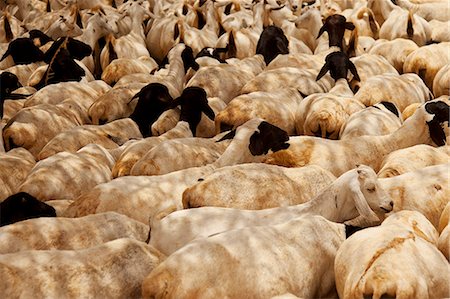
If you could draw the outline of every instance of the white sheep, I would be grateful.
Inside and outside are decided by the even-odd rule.
[[[436,247],[438,235],[436,230],[424,216],[414,211],[401,211],[387,218],[379,227],[369,228],[356,233],[343,242],[337,253],[334,265],[336,276],[336,287],[340,298],[360,298],[364,296],[369,296],[373,298],[391,297],[402,298],[442,298],[450,296],[448,278],[450,274],[450,266],[448,262]]]
[[[94,144],[91,144],[84,147],[75,153],[61,152],[38,162],[33,168],[17,190],[28,193],[43,201],[55,199],[74,199],[82,194],[87,192],[98,184],[111,181],[111,170],[114,164],[112,156],[102,147]]]
[[[143,242],[132,239],[122,238],[92,248],[77,250],[33,250],[0,255],[0,271],[2,278],[0,282],[0,295],[5,298],[22,297],[56,297],[60,298],[66,296],[87,297],[129,298],[140,297],[140,292],[142,281],[165,257],[160,253]]]
[[[390,40],[378,39],[369,50],[369,54],[374,54],[383,56],[400,74],[403,73],[403,66],[407,56],[412,52],[419,48],[416,43],[411,40],[402,38],[395,38],[397,39]]]
[[[441,42],[443,43],[433,44],[421,47],[408,55],[404,63],[403,72],[406,73],[417,73],[431,90],[433,86],[433,81],[437,73],[441,68],[450,63],[450,42]]]
[[[122,176],[130,175],[131,170],[135,163],[154,147],[164,141],[169,139],[180,138],[193,137],[192,133],[187,123],[183,122],[178,124],[173,128],[165,133],[159,136],[153,137],[148,137],[129,144],[125,146],[118,157],[112,171],[112,174],[114,178]]]
[[[238,64],[222,64],[204,67],[200,68],[192,78],[187,82],[186,87],[193,86],[202,87],[206,92],[208,97],[217,97],[226,103],[230,102],[234,98],[240,94],[241,90],[245,83],[253,79],[256,75],[262,71],[265,65],[262,55],[255,55],[255,56],[243,59]]]
[[[438,231],[440,234],[438,241],[438,248],[444,255],[449,261],[450,257],[450,224],[449,226],[450,220],[450,202],[449,202],[442,213],[440,218]]]
[[[436,1],[432,3],[419,3],[415,4],[414,1],[404,0],[395,0],[396,5],[413,12],[419,16],[423,17],[427,21],[435,20],[442,21],[450,21],[450,8],[447,2],[443,1]]]
[[[301,167],[307,165],[318,165],[330,171],[337,176],[352,168],[359,163],[371,166],[375,171],[379,171],[382,159],[386,155],[395,150],[412,146],[417,144],[444,145],[446,141],[446,133],[442,126],[449,127],[444,123],[448,122],[448,113],[449,105],[443,101],[439,100],[435,100],[426,103],[419,107],[413,116],[407,119],[400,128],[391,134],[382,136],[363,136],[342,140],[332,140],[314,137],[304,136],[295,136],[290,138],[288,148],[274,153],[270,153],[265,160],[266,163],[290,167]]]
[[[450,165],[448,163],[428,167],[389,178],[380,178],[379,181],[383,189],[387,192],[394,202],[394,212],[402,210],[413,210],[421,213],[437,228],[439,224],[439,218],[446,205],[450,199],[450,190],[449,177],[448,173]]]
[[[42,149],[37,156],[38,160],[42,160],[62,151],[73,153],[90,143],[95,143],[107,149],[114,149],[131,139],[140,139],[142,136],[136,123],[128,118],[113,121],[104,125],[88,125],[78,126],[60,133],[51,139]]]
[[[417,170],[430,166],[448,163],[450,156],[450,145],[445,145],[437,148],[429,145],[420,144],[392,152],[385,157],[382,162],[380,171],[378,173],[378,177],[382,178],[391,177]]]
[[[335,294],[333,270],[330,266],[339,247],[345,239],[344,225],[331,222],[319,216],[305,216],[277,225],[250,227],[223,232],[203,239],[195,240],[171,255],[154,269],[142,282],[142,298],[159,298],[164,297],[179,298],[184,296],[210,298],[238,298],[242,296],[253,298],[268,298],[289,292],[304,298],[327,298]],[[211,285],[210,280],[219,282]]]
[[[379,33],[379,37],[382,39],[393,40],[397,38],[405,38],[410,39],[416,43],[419,47],[427,44],[427,42],[431,40],[431,27],[425,19],[411,11],[396,7],[388,16],[384,23],[381,26]]]
[[[6,153],[0,151],[0,202],[7,198],[11,195],[15,194],[17,188],[24,180],[35,164],[36,162],[32,154],[25,149],[21,148],[16,148],[11,150]]]
[[[441,68],[436,74],[433,81],[433,93],[435,98],[437,98],[443,95],[450,95],[450,63]]]
[[[292,205],[303,203],[313,198],[323,189],[332,183],[337,178],[327,171],[317,166],[312,166],[300,168],[288,168],[260,163],[250,163],[225,167],[219,169],[212,174],[200,179],[198,183],[186,189],[183,193],[183,204],[184,208],[193,207],[210,206],[256,210]]]
[[[196,183],[197,179],[211,173],[217,168],[242,163],[259,162],[266,156],[269,151],[275,151],[284,147],[288,137],[287,133],[276,127],[260,119],[253,119],[237,128],[234,138],[223,154],[214,163],[201,167],[190,168],[158,176],[130,176],[117,178],[108,183],[98,185],[88,192],[79,197],[66,211],[66,216],[73,217],[108,211],[115,211],[126,215],[136,220],[147,223],[150,216],[153,216],[182,208],[182,194],[185,189]]]
[[[151,229],[150,244],[162,252],[169,255],[189,242],[198,238],[205,238],[214,234],[229,230],[251,226],[271,225],[281,223],[303,215],[320,215],[331,221],[352,223],[356,225],[364,226],[378,222],[383,218],[383,214],[392,210],[392,202],[385,191],[379,186],[375,172],[369,167],[363,165],[349,171],[344,174],[306,203],[292,206],[287,206],[261,210],[245,210],[216,207],[205,207],[176,211],[159,220],[157,217],[151,218],[150,222]]]
[[[147,73],[149,74],[156,70],[158,67],[157,63],[150,57],[142,56],[136,59],[134,58],[121,58],[115,59],[109,63],[107,67],[103,71],[101,77],[103,81],[110,85],[113,85],[117,82],[123,77],[130,74],[139,73]]]
[[[261,91],[252,92],[248,94],[244,94],[237,97],[230,101],[226,107],[215,116],[215,132],[218,133],[222,131],[234,128],[241,125],[252,118],[257,117],[264,119],[270,123],[275,125],[284,130],[290,135],[296,134],[295,126],[296,122],[294,112],[302,101],[302,97],[296,89],[292,88],[265,92]]]
[[[350,116],[342,127],[339,133],[339,139],[353,138],[359,136],[368,135],[377,136],[390,134],[397,130],[402,124],[402,119],[397,108],[394,104],[387,102],[382,102],[366,108],[355,113]]]
[[[94,247],[113,240],[123,238],[131,238],[140,241],[145,241],[148,235],[148,226],[142,223],[138,222],[118,213],[108,212],[78,218],[46,217],[36,218],[18,222],[0,228],[0,253],[3,254],[29,250],[48,250],[52,249],[65,250],[76,250]]]
[[[220,157],[229,145],[228,141],[217,142],[213,139],[207,138],[190,137],[192,138],[181,138],[166,140],[155,146],[136,162],[130,171],[130,175],[134,176],[143,175],[161,175],[180,170],[192,167],[198,167],[212,163]]]

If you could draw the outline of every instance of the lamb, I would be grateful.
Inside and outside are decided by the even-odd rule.
[[[32,219],[19,222],[0,228],[0,253],[3,254],[29,250],[49,250],[53,249],[62,250],[78,250],[97,246],[110,241],[126,237],[140,241],[145,241],[148,234],[148,226],[142,223],[138,222],[118,213],[109,212],[77,218],[64,218],[60,217],[54,218],[45,217]]]
[[[394,202],[394,212],[402,210],[413,210],[422,213],[437,229],[439,224],[439,218],[446,205],[449,201],[450,195],[450,188],[448,170],[450,165],[448,163],[432,166],[430,166],[400,175],[392,177],[379,179],[381,187],[387,192]]]
[[[67,152],[74,153],[90,143],[95,143],[107,149],[114,149],[132,139],[140,139],[142,136],[135,122],[128,118],[125,118],[110,122],[104,125],[88,125],[78,126],[66,131],[60,133],[51,139],[42,149],[37,156],[37,160],[42,160],[60,152]]]
[[[340,298],[360,298],[364,296],[370,296],[374,298],[389,297],[406,298],[410,297],[429,298],[442,298],[450,296],[448,277],[450,273],[450,266],[448,262],[436,247],[438,235],[436,230],[424,216],[414,211],[401,211],[387,218],[380,227],[368,228],[355,234],[343,242],[336,255],[334,266],[336,282],[336,287]]]
[[[28,219],[43,217],[56,217],[56,213],[54,208],[40,201],[34,197],[24,192],[20,192],[10,196],[6,199],[0,203],[0,226],[4,226]]]
[[[437,148],[429,145],[421,144],[392,152],[384,158],[379,172],[378,173],[378,177],[382,178],[391,177],[399,175],[424,168],[429,166],[448,163],[450,156],[450,146],[446,145]]]
[[[433,86],[433,81],[437,73],[441,68],[450,63],[450,42],[444,42],[437,44],[433,44],[421,47],[408,55],[404,63],[403,72],[406,73],[415,73],[419,75],[428,87],[431,90]]]
[[[333,262],[335,253],[345,239],[344,225],[328,221],[321,216],[305,216],[281,224],[256,227],[250,227],[228,231],[202,239],[196,240],[177,251],[156,267],[142,282],[142,298],[179,298],[185,296],[189,297],[220,298],[237,298],[243,296],[251,298],[265,298],[290,292],[303,298],[328,298],[334,294],[334,272],[328,265]],[[209,284],[211,280],[221,282],[217,284]]]
[[[403,72],[403,67],[407,56],[411,53],[419,48],[416,43],[409,39],[397,38],[393,40],[378,39],[373,45],[369,51],[369,54],[379,55],[383,56],[401,75]]]
[[[433,93],[435,98],[437,98],[443,95],[450,95],[450,63],[440,69],[436,74],[433,81]]]
[[[402,118],[396,105],[389,102],[383,101],[372,106],[366,108],[355,113],[350,116],[342,127],[339,133],[339,139],[353,138],[359,136],[368,135],[375,136],[388,135],[399,129],[402,124]]]
[[[330,140],[321,138],[305,136],[291,137],[288,143],[289,147],[286,149],[271,153],[264,159],[265,163],[279,165],[289,167],[301,167],[307,165],[318,165],[330,171],[337,176],[348,170],[353,168],[355,164],[360,163],[371,166],[375,171],[379,171],[382,158],[391,152],[398,149],[404,148],[418,144],[427,144],[440,146],[446,144],[446,135],[445,131],[441,126],[449,127],[444,123],[448,122],[449,105],[443,101],[439,100],[434,100],[424,104],[417,110],[413,116],[407,119],[399,129],[390,135],[380,136],[362,136],[344,140]]]
[[[85,193],[97,185],[111,180],[111,170],[114,164],[114,160],[108,152],[103,148],[94,144],[90,144],[81,149],[74,154],[66,152],[61,152],[37,163],[30,172],[22,184],[18,187],[18,191],[26,192],[44,201],[59,199],[68,199],[72,200]]]
[[[280,90],[263,92],[264,91],[258,91],[238,96],[229,102],[225,109],[219,112],[215,118],[215,130],[216,134],[236,127],[255,117],[262,118],[284,130],[290,135],[296,134],[295,125],[295,114],[293,113],[301,103],[302,97],[296,89],[292,88],[288,88]]]
[[[206,207],[176,211],[159,220],[158,218],[150,218],[151,226],[150,244],[162,252],[169,255],[192,240],[202,238],[228,230],[251,226],[272,225],[281,223],[298,217],[302,215],[320,215],[333,222],[345,222],[355,225],[366,226],[370,223],[375,223],[383,218],[384,213],[391,211],[393,204],[385,192],[378,184],[375,172],[369,167],[362,165],[347,172],[321,191],[316,197],[305,203],[293,206],[288,206],[262,210],[245,210],[215,207]]]
[[[197,167],[181,170],[164,175],[154,176],[136,176],[116,178],[109,183],[98,185],[90,191],[79,197],[66,211],[66,216],[74,217],[107,211],[116,211],[147,224],[149,216],[166,214],[167,212],[182,208],[182,194],[185,189],[196,183],[198,178],[213,172],[217,168],[241,163],[258,162],[270,151],[276,151],[285,147],[285,143],[288,139],[286,132],[260,119],[253,119],[238,128],[232,141],[220,158],[213,163],[202,167]]]
[[[183,205],[185,208],[209,206],[256,210],[292,205],[303,203],[316,196],[321,191],[336,179],[331,173],[317,166],[312,166],[301,168],[288,168],[260,163],[251,163],[225,167],[217,170],[212,174],[200,179],[198,183],[186,189],[183,193]]]
[[[16,192],[17,187],[23,182],[30,171],[36,162],[32,154],[25,149],[21,148],[17,148],[11,150],[6,153],[0,153],[0,202]]]
[[[0,288],[1,297],[62,297],[66,296],[83,297],[133,298],[140,297],[141,282],[165,257],[154,249],[142,242],[132,239],[122,238],[92,248],[77,250],[34,250],[0,255],[0,271],[2,278]]]

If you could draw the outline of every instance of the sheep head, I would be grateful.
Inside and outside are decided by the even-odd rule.
[[[355,65],[351,62],[346,54],[342,52],[332,52],[326,56],[325,63],[317,76],[316,81],[321,78],[329,71],[332,78],[336,81],[341,78],[347,78],[347,74],[348,70],[352,73],[356,81],[360,81],[360,79],[356,69]]]
[[[338,14],[334,14],[326,18],[324,25],[320,29],[318,36],[318,38],[326,31],[329,35],[329,47],[336,46],[343,50],[342,42],[345,30],[345,29],[352,30],[355,28],[354,24],[350,22],[346,22],[346,18],[343,16]]]
[[[345,223],[361,227],[380,222],[380,216],[384,216],[385,213],[389,213],[393,208],[393,202],[384,189],[380,185],[375,171],[369,167],[364,165],[360,165],[355,169],[348,172],[350,181],[349,182],[349,187],[354,203],[355,207],[358,212],[359,216]]]
[[[449,128],[450,107],[446,102],[438,100],[440,101],[432,101],[425,104],[424,107],[425,111],[430,114],[433,115],[431,119],[426,121],[429,129],[430,136],[432,140],[436,145],[441,146],[445,145],[447,136],[443,127],[445,122],[447,123],[446,127]]]

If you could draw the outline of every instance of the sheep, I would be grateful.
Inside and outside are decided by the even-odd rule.
[[[439,218],[445,206],[449,202],[450,196],[450,188],[448,170],[450,165],[448,163],[432,166],[430,166],[400,175],[392,177],[379,179],[380,185],[387,192],[394,202],[394,212],[402,210],[413,210],[421,213],[437,228],[439,224]]]
[[[147,84],[143,83],[136,83],[123,86],[115,86],[96,99],[88,109],[89,118],[92,124],[97,125],[102,125],[121,118],[129,117],[133,112],[138,102],[131,99]]]
[[[334,14],[329,16],[325,19],[324,25],[321,27],[318,35],[318,39],[324,32],[327,32],[329,36],[329,47],[337,47],[344,51],[342,40],[343,40],[344,33],[346,29],[351,30],[355,30],[355,25],[350,22],[346,22],[346,18],[343,16],[338,14]]]
[[[433,44],[421,47],[408,55],[404,63],[403,70],[404,73],[415,73],[419,75],[428,87],[431,90],[433,86],[433,81],[437,73],[441,68],[450,63],[450,42],[444,42],[437,44]]]
[[[431,42],[450,42],[450,34],[448,29],[450,25],[450,21],[444,22],[443,22],[436,20],[432,20],[428,22],[431,28]]]
[[[192,132],[186,122],[181,122],[174,128],[159,136],[153,137],[148,137],[128,145],[122,152],[117,159],[112,171],[113,178],[116,178],[122,176],[130,175],[131,170],[134,164],[149,151],[154,147],[159,144],[165,140],[176,138],[193,137]]]
[[[428,145],[420,144],[392,152],[383,159],[380,170],[378,173],[378,177],[383,178],[392,177],[433,165],[443,164],[448,163],[450,156],[450,148],[448,145],[439,147],[438,148]]]
[[[128,118],[117,120],[100,126],[94,125],[88,125],[78,126],[60,133],[51,139],[42,149],[37,156],[37,160],[42,160],[60,152],[67,152],[74,153],[90,143],[95,143],[107,149],[114,149],[131,139],[140,139],[142,136],[135,122]]]
[[[407,56],[411,53],[419,48],[416,43],[411,40],[402,38],[395,38],[397,39],[390,40],[378,39],[374,44],[369,51],[369,54],[379,55],[383,56],[401,75],[403,72],[403,66]]]
[[[382,101],[387,101],[396,105],[401,112],[408,106],[414,103],[424,103],[432,97],[430,91],[418,75],[414,74],[405,74],[401,75],[391,74],[384,74],[370,77],[364,82],[359,90],[355,94],[354,98],[367,106],[371,106]]]
[[[157,69],[158,65],[151,57],[142,56],[136,59],[128,58],[120,58],[112,60],[108,65],[103,71],[101,77],[103,81],[110,85],[113,85],[117,82],[123,77],[130,74],[139,73],[152,73]]]
[[[364,296],[369,296],[375,298],[387,297],[406,298],[442,298],[450,296],[448,277],[450,273],[450,265],[436,247],[438,235],[435,229],[425,217],[416,211],[401,211],[387,218],[379,227],[369,228],[356,233],[343,242],[336,255],[334,266],[337,290],[340,298],[360,298]]]
[[[12,41],[15,37],[19,37],[20,36],[24,33],[24,29],[20,26],[22,24],[21,23],[18,19],[14,17],[14,13],[9,13],[8,11],[4,10],[3,9],[3,14],[1,18],[0,19],[0,27],[4,29],[0,32],[0,43],[8,43]]]
[[[11,150],[6,153],[0,153],[0,201],[2,201],[8,197],[16,192],[16,188],[23,182],[30,171],[36,162],[32,154],[25,149],[21,148],[17,148]]]
[[[224,298],[237,298],[242,296],[250,298],[269,298],[273,296],[290,292],[303,298],[327,298],[334,293],[334,272],[329,266],[333,261],[340,244],[345,240],[344,226],[329,221],[319,216],[306,216],[276,225],[243,228],[220,233],[204,239],[196,240],[177,251],[160,264],[142,281],[142,298],[178,298],[183,297]],[[210,281],[221,281],[211,285]]]
[[[1,297],[62,297],[66,296],[83,297],[134,298],[140,297],[140,292],[142,281],[165,257],[145,243],[130,238],[114,240],[98,246],[79,250],[33,250],[0,255],[0,272],[2,276],[0,291]]]
[[[193,137],[189,138],[179,138],[164,141],[155,146],[136,162],[130,171],[130,175],[134,176],[151,175],[161,175],[180,170],[192,167],[198,167],[212,163],[222,155],[229,143],[228,141],[220,142],[207,138],[198,138]]]
[[[358,72],[360,80],[359,81],[354,79],[350,80],[350,86],[353,91],[357,92],[359,88],[363,85],[366,80],[373,76],[387,74],[394,74],[398,75],[397,70],[384,57],[380,55],[370,54],[364,54],[359,56],[350,58],[350,59],[354,64]]]
[[[419,144],[435,144],[439,146],[446,144],[446,135],[445,131],[441,126],[449,127],[444,123],[448,122],[449,105],[443,101],[439,100],[434,100],[424,104],[416,111],[414,115],[405,121],[401,127],[390,135],[380,136],[363,136],[342,140],[330,140],[321,138],[305,136],[291,137],[288,143],[289,147],[286,149],[271,153],[264,159],[265,163],[291,167],[301,167],[307,165],[318,165],[328,170],[337,176],[348,170],[353,168],[355,164],[359,163],[371,166],[375,171],[379,171],[382,159],[386,155],[395,150]]]
[[[135,2],[130,2],[121,8],[124,14],[129,15],[132,21],[131,30],[127,35],[124,35],[116,39],[111,33],[107,37],[107,43],[100,53],[100,60],[102,69],[105,70],[107,66],[111,61],[111,57],[122,58],[134,58],[136,59],[142,56],[150,57],[150,54],[146,47],[144,31],[142,25],[143,21],[148,15],[148,1],[133,1]]]
[[[76,126],[89,123],[87,112],[87,107],[92,104],[92,98],[78,98],[76,99],[70,98],[57,105],[46,104],[42,104],[22,109],[12,118],[8,122],[3,131],[3,139],[5,143],[5,149],[9,150],[12,148],[21,146],[27,149],[36,157],[45,145],[55,136],[59,133],[65,130],[70,129]]]
[[[88,83],[70,82],[63,82],[51,85],[43,88],[38,91],[28,98],[23,107],[28,107],[35,106],[41,104],[50,104],[55,105],[60,103],[68,98],[73,97],[83,99],[90,98],[93,102],[109,91],[111,88],[104,82],[100,80],[96,80]]]
[[[66,152],[61,152],[38,162],[33,168],[17,190],[26,192],[44,201],[59,199],[68,199],[72,200],[91,189],[97,185],[111,180],[111,170],[115,162],[109,153],[102,147],[94,144],[90,144],[82,148],[74,154]]]
[[[440,218],[439,229],[438,231],[440,234],[438,241],[438,248],[444,255],[449,261],[450,257],[450,228],[449,223],[450,209],[450,203],[448,203],[445,208]]]
[[[393,203],[386,193],[379,185],[374,171],[369,167],[362,165],[347,172],[341,176],[330,185],[322,189],[314,198],[303,204],[260,210],[245,210],[216,207],[204,207],[173,212],[161,219],[157,217],[150,218],[151,233],[150,238],[150,244],[165,254],[169,255],[192,240],[229,230],[251,226],[273,225],[293,219],[303,215],[320,215],[331,221],[338,222],[345,222],[355,225],[364,226],[378,222],[383,218],[384,213],[391,211]]]
[[[394,0],[393,2],[397,5],[405,9],[412,11],[419,16],[423,17],[427,21],[435,20],[442,21],[450,21],[450,8],[447,3],[438,1],[434,3],[421,3],[415,4],[410,1],[406,0]]]
[[[347,120],[339,132],[339,139],[353,138],[359,136],[368,135],[377,136],[390,134],[399,129],[402,124],[402,118],[396,105],[389,102],[382,101],[381,102],[354,113]]]
[[[317,166],[313,166],[302,168],[288,168],[260,163],[245,164],[225,167],[216,171],[212,174],[200,179],[198,183],[186,189],[183,193],[183,206],[186,208],[191,207],[212,206],[256,210],[303,203],[314,197],[323,189],[332,183],[336,178],[331,173]]]
[[[263,69],[265,64],[261,54],[241,60],[239,64],[222,64],[204,67],[199,69],[193,77],[187,82],[186,87],[194,86],[201,87],[206,91],[208,97],[218,97],[227,104],[234,98],[239,95],[244,84],[254,78],[256,74],[260,73]],[[250,65],[245,68],[244,64]]]
[[[20,192],[10,196],[0,203],[0,226],[4,226],[28,219],[43,217],[56,217],[56,213],[54,208],[40,201],[34,197],[24,192]]]
[[[286,131],[290,135],[296,134],[295,127],[295,114],[293,113],[297,108],[302,100],[300,93],[295,88],[287,88],[281,90],[262,92],[264,91],[258,91],[238,96],[229,102],[227,106],[215,116],[215,130],[216,134],[236,127],[255,117],[262,118]]]
[[[436,74],[433,81],[433,93],[435,98],[437,98],[443,95],[450,95],[450,63],[440,69]]]
[[[384,23],[381,26],[379,33],[379,37],[382,39],[393,40],[397,38],[406,38],[412,40],[420,47],[427,44],[427,42],[431,40],[431,27],[425,19],[411,11],[408,11],[397,7],[391,11]]]
[[[357,81],[359,77],[355,67],[345,54],[341,52],[333,52],[326,56],[326,61],[316,78],[316,82],[329,71],[331,76],[336,82],[334,87],[327,93],[318,93],[307,96],[298,106],[295,113],[295,127],[298,135],[311,135],[325,138],[337,139],[341,127],[349,116],[354,113],[363,109],[365,107],[360,102],[353,99],[353,93],[349,87],[346,77],[349,69]]]
[[[15,65],[16,64],[27,64],[40,61],[43,61],[44,57],[44,53],[36,46],[30,38],[22,37],[24,38],[17,38],[10,42],[6,51],[3,55],[0,61],[2,61],[11,55]]]
[[[148,226],[142,223],[138,222],[118,213],[109,212],[77,218],[64,218],[60,217],[54,218],[44,217],[31,219],[19,222],[0,228],[0,238],[2,241],[0,244],[0,253],[3,254],[29,250],[49,250],[53,249],[62,250],[78,250],[97,246],[107,242],[125,237],[135,239],[142,242],[146,240],[148,233]]]
[[[305,69],[294,67],[281,67],[274,69],[264,71],[252,79],[248,80],[246,84],[241,88],[240,94],[245,94],[258,91],[274,91],[278,89],[295,88],[305,96],[315,93],[321,93],[329,91],[333,85],[331,78],[327,76],[316,82],[315,79],[317,73],[315,69]]]
[[[109,183],[98,185],[89,192],[79,197],[66,211],[66,216],[74,217],[107,211],[117,211],[144,223],[148,222],[149,216],[156,215],[162,215],[168,212],[182,208],[182,193],[188,187],[196,183],[198,178],[213,172],[217,168],[241,163],[258,162],[270,151],[276,151],[285,147],[285,143],[288,139],[286,132],[260,119],[253,119],[238,128],[232,141],[220,158],[213,163],[205,166],[190,168],[158,176],[136,176],[116,178]],[[230,138],[226,135],[225,139]]]

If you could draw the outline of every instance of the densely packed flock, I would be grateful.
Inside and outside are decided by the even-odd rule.
[[[450,131],[449,127],[450,51],[450,2],[446,0],[49,0],[2,0],[0,24],[0,251],[0,298],[450,298]]]

